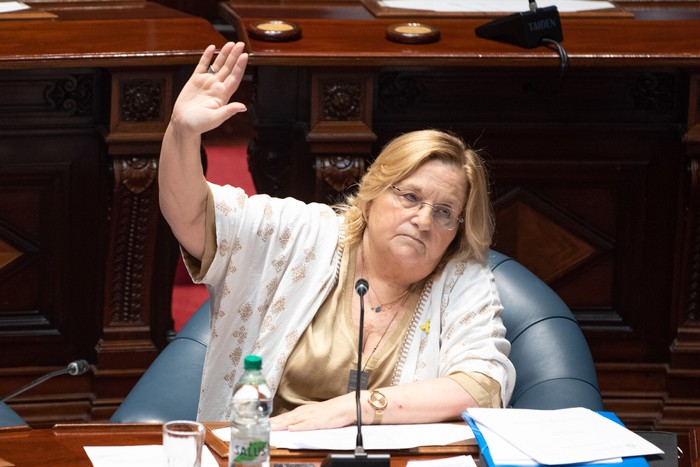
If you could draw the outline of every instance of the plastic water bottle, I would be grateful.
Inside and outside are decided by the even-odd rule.
[[[231,422],[231,436],[229,458],[229,467],[255,466],[260,467],[269,467],[270,457],[269,441],[270,433],[270,425],[269,418],[272,408],[271,392],[266,380],[261,371],[262,365],[261,357],[254,355],[248,355],[244,361],[244,373],[234,388],[232,417]]]

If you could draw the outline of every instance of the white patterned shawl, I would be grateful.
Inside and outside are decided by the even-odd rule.
[[[211,298],[211,340],[207,351],[202,382],[198,419],[204,421],[227,421],[230,417],[230,401],[233,386],[242,373],[244,356],[257,353],[263,360],[263,371],[274,393],[279,385],[286,361],[304,331],[323,302],[336,285],[343,245],[342,220],[325,204],[306,204],[290,198],[280,199],[262,195],[247,196],[240,188],[210,184],[215,210],[217,249],[211,265],[199,282],[207,284]],[[456,371],[481,372],[500,382],[503,403],[507,404],[515,382],[515,372],[507,356],[510,349],[500,317],[501,308],[491,272],[482,265],[451,261],[441,274],[428,283],[422,295],[404,344],[393,382],[397,384],[447,375]]]

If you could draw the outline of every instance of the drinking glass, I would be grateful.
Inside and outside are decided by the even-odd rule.
[[[200,467],[205,434],[205,429],[203,425],[193,421],[177,420],[166,422],[163,426],[163,444],[167,459],[167,467]]]

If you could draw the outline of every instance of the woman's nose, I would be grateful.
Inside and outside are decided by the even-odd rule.
[[[432,216],[433,210],[431,206],[427,204],[421,204],[417,209],[414,216],[414,220],[416,224],[419,228],[427,230],[431,228]]]

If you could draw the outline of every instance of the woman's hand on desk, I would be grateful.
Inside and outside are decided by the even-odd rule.
[[[271,422],[272,430],[278,430],[301,431],[308,430],[337,428],[355,424],[356,420],[355,392],[352,392],[326,401],[302,405],[293,410],[271,418]]]
[[[464,408],[479,406],[474,398],[453,379],[446,377],[442,377],[400,385],[387,387],[379,389],[387,401],[385,408],[382,412],[381,423],[390,424],[421,423],[431,423],[458,420]],[[305,430],[337,428],[355,424],[357,413],[354,391],[326,401],[302,405],[293,410],[271,418],[272,430],[301,431]],[[363,390],[360,397],[360,405],[363,425],[373,424],[376,413],[368,401],[371,391]],[[440,398],[436,401],[435,394],[441,394]]]

